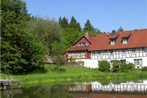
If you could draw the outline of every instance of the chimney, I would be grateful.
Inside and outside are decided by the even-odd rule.
[[[89,37],[89,35],[87,31],[85,34],[85,37]]]

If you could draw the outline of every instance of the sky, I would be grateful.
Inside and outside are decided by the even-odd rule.
[[[147,28],[147,0],[22,0],[25,1],[27,5],[27,9],[30,14],[34,16],[38,16],[44,18],[49,18],[58,21],[59,17],[67,17],[70,22],[70,20],[73,15],[81,25],[83,29],[85,23],[88,18],[94,27],[99,29],[103,32],[111,32],[112,30],[116,30],[120,27],[123,27],[125,31],[126,30],[141,29]]]

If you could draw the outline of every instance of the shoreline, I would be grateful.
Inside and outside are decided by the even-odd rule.
[[[63,72],[59,72],[54,70],[55,66],[53,65],[47,65],[44,67],[48,70],[47,71],[46,73],[35,73],[24,75],[10,75],[2,73],[0,75],[2,80],[2,78],[12,77],[15,80],[19,80],[21,84],[25,85],[26,84],[32,84],[49,83],[53,83],[60,82],[58,83],[64,82],[62,83],[67,82],[83,81],[112,81],[116,82],[123,81],[128,81],[135,80],[135,81],[139,80],[143,80],[147,79],[147,72],[138,71],[124,72],[113,73],[111,72],[101,72],[97,69],[90,69],[81,67],[67,66],[61,66],[60,68],[65,70]]]

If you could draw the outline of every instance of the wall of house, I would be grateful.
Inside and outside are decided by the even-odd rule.
[[[147,57],[144,57],[143,60],[143,66],[146,66],[147,68]]]
[[[82,60],[83,64],[82,66],[84,67],[91,68],[98,68],[98,60],[86,59],[76,59],[76,62],[80,62],[79,61],[81,62]]]
[[[80,52],[72,52],[68,53],[68,59],[72,58],[75,59],[86,58],[86,52],[82,51]]]
[[[144,66],[147,66],[147,48],[135,48],[133,49],[125,49],[115,50],[99,51],[91,52],[91,59],[98,60],[98,61],[105,60],[106,60],[110,62],[114,60],[126,60],[126,63],[133,63],[134,65],[134,59],[142,59],[142,64],[140,65],[136,65],[136,67],[140,67],[140,68]]]
[[[97,51],[89,53],[88,56],[90,56],[88,59],[86,55],[87,53],[82,52],[76,53],[69,54],[69,56],[73,56],[71,57],[75,58],[76,62],[80,61],[84,62],[82,63],[84,67],[91,68],[98,68],[98,62],[104,60],[106,60],[110,62],[116,60],[126,60],[126,63],[133,63],[134,65],[134,59],[142,59],[142,64],[140,65],[136,65],[136,67],[143,68],[141,67],[147,66],[147,46],[146,48],[142,48],[128,49],[116,50],[110,51],[106,50],[108,51]],[[79,55],[81,55],[82,53],[82,57],[86,57],[84,58],[80,58]]]
[[[115,59],[113,60],[118,59],[127,58],[142,57],[147,57],[147,48],[135,48],[131,49],[118,49],[120,50],[116,49],[118,50],[113,50],[99,51],[95,51],[91,52],[91,59],[100,59],[98,60],[107,59]]]
[[[147,66],[147,57],[135,57],[133,58],[126,58],[116,59],[117,60],[124,60],[125,59],[126,61],[126,63],[131,63],[135,64],[134,61],[134,59],[142,59],[142,65],[135,65],[136,68],[141,68]],[[106,60],[110,62],[115,59],[108,59]],[[101,61],[100,59],[99,61]]]
[[[92,59],[76,59],[76,62],[82,61],[83,63],[82,67],[83,65],[83,67],[92,68],[98,68],[98,62],[102,60]],[[128,58],[126,59],[126,63],[133,63],[134,65],[134,59],[142,59],[143,63],[142,61],[142,65],[138,65],[134,66],[137,68],[141,68],[146,66],[147,68],[147,57],[138,57],[140,58],[137,57],[135,58]],[[110,62],[115,59],[107,59],[108,62]],[[118,60],[122,60],[126,58],[121,58],[123,59],[116,59]]]
[[[111,62],[115,60],[126,60],[126,63],[131,63],[135,64],[134,59],[142,59],[142,64],[140,65],[136,65],[136,68],[141,68],[145,66],[147,66],[147,48],[138,48],[134,49],[129,49],[115,50],[114,52],[114,49],[112,53],[112,51],[108,51],[92,52],[91,55],[90,59],[78,59],[75,61],[81,61],[83,62],[83,66],[89,68],[98,68],[98,62],[103,60],[107,60],[107,61]]]

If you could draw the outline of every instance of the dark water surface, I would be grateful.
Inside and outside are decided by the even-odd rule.
[[[1,97],[4,98],[147,98],[147,80],[143,81],[131,82],[113,83],[105,83],[103,84],[99,82],[95,81],[91,82],[80,83],[76,82],[71,84],[60,84],[50,85],[46,84],[42,85],[33,86],[18,88],[13,89],[1,90]]]

